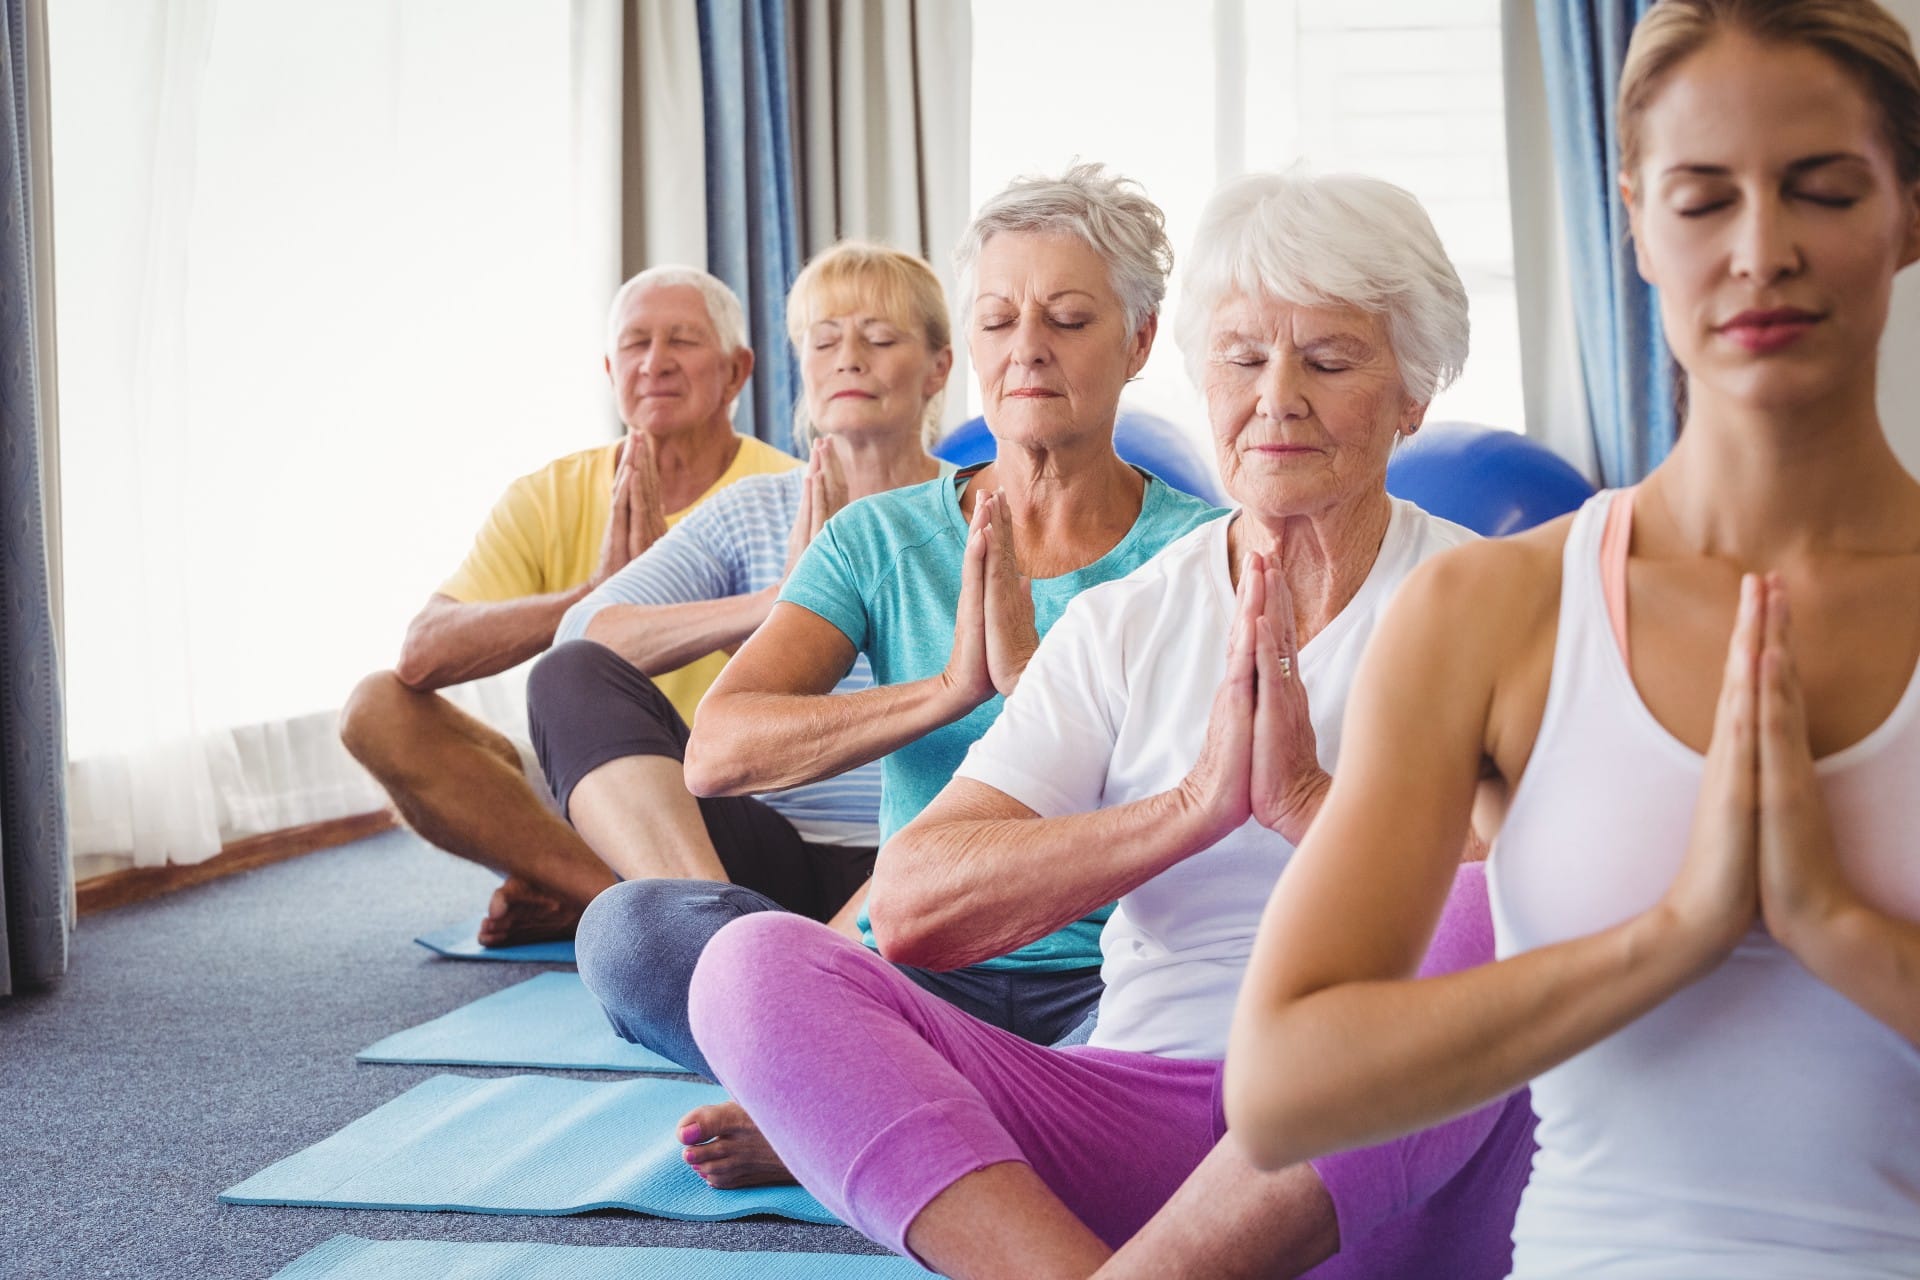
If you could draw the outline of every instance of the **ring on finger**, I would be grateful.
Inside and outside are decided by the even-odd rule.
[[[1278,657],[1278,667],[1281,678],[1286,679],[1291,678],[1293,673],[1292,658],[1288,655],[1283,654]]]

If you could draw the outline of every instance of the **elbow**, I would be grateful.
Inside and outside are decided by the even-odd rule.
[[[692,732],[685,749],[682,762],[684,783],[690,793],[698,799],[746,794],[750,789],[725,749],[716,747],[712,730],[703,731],[697,726]]]
[[[936,971],[945,967],[933,947],[934,939],[926,924],[926,917],[903,903],[898,892],[883,892],[877,875],[869,891],[867,910],[870,929],[882,957],[891,963]]]
[[[414,631],[409,631],[393,674],[400,683],[413,692],[429,692],[439,687],[441,683],[439,670],[428,647]]]
[[[1259,1043],[1241,1027],[1236,1027],[1230,1041],[1221,1088],[1223,1109],[1229,1131],[1247,1159],[1261,1171],[1276,1171],[1338,1148],[1339,1144],[1324,1125],[1336,1104],[1315,1086],[1326,1081],[1326,1065],[1298,1061],[1274,1047],[1276,1039]]]

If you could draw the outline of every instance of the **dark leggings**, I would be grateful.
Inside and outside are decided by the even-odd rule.
[[[613,760],[633,756],[660,756],[682,761],[691,729],[650,678],[605,646],[580,639],[557,646],[536,661],[528,680],[528,711],[533,742],[544,773],[563,813],[567,812],[573,788],[593,770]],[[875,849],[808,843],[785,817],[754,796],[700,798],[697,802],[710,838],[731,883],[757,891],[784,909],[822,921],[830,920],[871,875]]]
[[[602,1005],[613,1028],[624,1038],[647,1047],[698,1074],[713,1076],[689,1025],[688,1000],[694,969],[709,940],[725,925],[742,916],[782,910],[766,896],[736,885],[680,880],[643,880],[617,884],[597,896],[582,916],[575,939],[580,978]],[[1098,967],[1049,972],[969,967],[945,973],[896,965],[899,972],[923,989],[979,1019],[1035,1043],[1051,1045],[1071,1037],[1082,1041],[1102,990]]]

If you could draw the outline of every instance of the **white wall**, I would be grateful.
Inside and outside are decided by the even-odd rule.
[[[1891,440],[1908,470],[1920,476],[1920,263],[1908,268],[1898,279],[1890,322],[1882,343],[1880,373],[1880,411]],[[1904,23],[1920,42],[1920,0],[1882,0]]]

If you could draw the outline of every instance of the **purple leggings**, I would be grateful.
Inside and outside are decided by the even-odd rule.
[[[862,946],[799,916],[767,912],[738,919],[715,934],[693,975],[690,1015],[694,1033],[716,1076],[748,1111],[799,1181],[842,1219],[902,1254],[909,1225],[934,1197],[967,1174],[1007,1160],[1025,1162],[1097,1236],[1116,1248],[1144,1225],[1223,1135],[1219,1063],[1083,1047],[1047,1049],[985,1024],[920,989]],[[1342,1252],[1312,1274],[1319,1278],[1413,1274],[1470,1278],[1505,1275],[1512,1219],[1530,1165],[1532,1118],[1524,1091],[1440,1126],[1378,1147],[1313,1162],[1335,1203]],[[1492,960],[1492,933],[1481,867],[1463,866],[1422,972],[1452,971]]]

